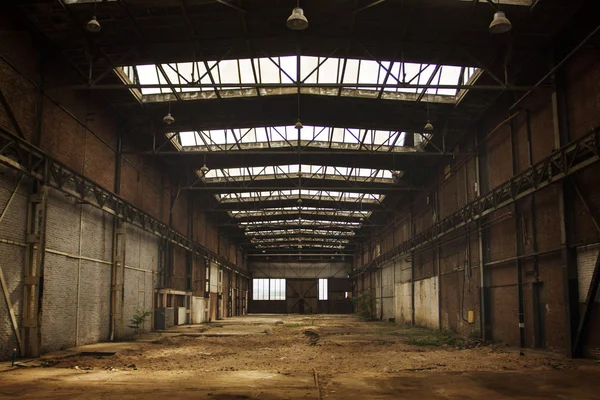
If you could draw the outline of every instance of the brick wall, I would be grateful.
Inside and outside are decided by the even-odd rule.
[[[48,208],[46,261],[42,302],[42,351],[48,351],[105,340],[109,338],[113,221],[111,216],[90,206],[82,205],[58,192],[51,189]],[[79,83],[77,76],[57,54],[47,54],[42,69],[43,81],[48,83],[42,97],[41,130],[39,148],[71,169],[111,191],[119,191],[124,199],[164,222],[169,223],[170,195],[177,182],[156,159],[130,155],[123,157],[119,188],[115,187],[116,154],[118,131],[121,124],[114,110],[93,93],[65,89],[68,84]],[[39,53],[26,30],[16,22],[0,16],[1,39],[0,54],[9,61],[0,60],[0,86],[27,140],[34,140],[38,99],[37,78]],[[126,326],[138,304],[147,309],[153,306],[153,291],[157,284],[159,242],[157,237],[134,227],[127,227],[124,316]],[[34,183],[25,179],[0,225],[0,260],[17,318],[21,322],[22,280],[24,270],[25,228],[28,196],[32,191]],[[0,360],[9,358],[17,344],[3,297],[0,306]],[[209,223],[203,210],[199,215],[195,239],[217,252],[219,230],[212,225],[207,235],[206,227]],[[181,196],[173,208],[173,228],[187,235],[191,207],[187,197]],[[7,201],[17,181],[13,170],[1,166],[0,171],[0,208]],[[176,286],[186,289],[185,251],[176,250]],[[16,135],[17,131],[9,117],[9,112],[0,105],[0,127]],[[125,133],[122,144],[127,148],[135,149],[136,144]],[[222,253],[235,261],[228,244],[223,244]]]
[[[30,182],[26,179],[17,187],[20,178],[11,170],[0,166],[0,210],[4,210],[14,188],[18,187],[16,193],[3,219],[0,223],[0,267],[5,278],[9,296],[18,322],[22,314],[22,281],[25,252],[24,244],[25,240],[26,213],[27,207],[27,187]],[[0,359],[8,359],[12,354],[13,348],[19,348],[14,332],[2,288],[0,288]]]
[[[519,201],[516,213],[513,204],[498,210],[482,220],[484,269],[489,303],[488,328],[492,338],[514,345],[519,345],[517,279],[516,244],[521,243],[522,254],[545,253],[535,258],[522,260],[522,284],[526,346],[534,346],[537,340],[545,339],[543,345],[550,349],[563,352],[568,348],[564,275],[564,263],[558,251],[562,247],[559,201],[562,191],[560,182]],[[512,102],[509,96],[501,97],[465,137],[472,138],[457,145],[460,152],[478,151],[481,175],[480,193],[484,193],[513,177],[513,157],[517,173],[551,154],[556,147],[555,135],[556,129],[552,89],[541,89],[528,97],[523,110],[510,122],[508,108]],[[480,330],[480,304],[481,268],[479,264],[477,232],[473,230],[470,243],[464,233],[444,237],[436,251],[421,248],[413,259],[415,281],[440,273],[441,326],[468,335]],[[565,69],[569,136],[572,140],[600,126],[600,51],[586,50],[572,59]],[[414,198],[412,206],[415,233],[428,229],[435,217],[435,199],[439,205],[439,221],[475,198],[476,158],[468,157],[439,166],[436,177],[431,184],[437,188],[428,201],[422,196]],[[405,212],[381,231],[382,235],[364,245],[355,260],[355,268],[366,264],[373,258],[370,251],[376,243],[383,243],[386,250],[392,238],[395,247],[408,239],[411,231],[409,213]],[[567,235],[571,246],[597,243],[599,237],[589,212],[579,198],[573,195],[573,228]],[[600,219],[600,191],[597,184],[600,165],[593,165],[573,177],[595,217]],[[379,286],[379,272],[365,274],[355,283],[359,289]],[[535,332],[534,314],[539,314],[544,336]],[[468,309],[475,312],[475,321],[472,325],[465,321]],[[597,341],[597,328],[588,336]],[[474,136],[479,138],[479,148],[474,148]],[[470,251],[470,263],[466,259],[466,248]],[[513,130],[514,145],[511,141],[511,123]],[[439,263],[439,272],[436,268],[436,256]]]

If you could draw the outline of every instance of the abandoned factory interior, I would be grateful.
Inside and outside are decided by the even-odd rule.
[[[367,399],[600,399],[600,22],[596,0],[18,0],[0,4],[0,397],[6,399]]]

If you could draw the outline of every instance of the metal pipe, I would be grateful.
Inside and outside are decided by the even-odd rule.
[[[483,264],[487,267],[490,267],[525,259],[537,257],[548,255],[562,251],[562,249],[554,249],[551,250],[522,255],[501,260],[494,261]]]
[[[521,227],[519,222],[520,210],[520,205],[518,201],[513,202],[514,218],[514,234],[516,258],[517,276],[518,317],[519,339],[520,347],[525,348],[525,326],[524,309],[523,286],[523,269],[522,260],[520,256],[522,252],[522,242],[520,237]],[[512,175],[515,176],[518,171],[518,159],[516,135],[516,120],[512,119],[509,126],[510,132],[511,153],[512,165]]]

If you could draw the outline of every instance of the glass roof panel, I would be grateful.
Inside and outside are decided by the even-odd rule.
[[[237,219],[257,217],[269,217],[279,215],[298,215],[300,211],[302,214],[346,217],[351,218],[367,218],[372,214],[370,211],[354,210],[340,210],[332,208],[302,207],[299,211],[299,207],[282,207],[278,208],[268,208],[257,210],[244,210],[230,211],[229,215]]]
[[[265,192],[251,192],[216,194],[216,199],[224,203],[251,202],[274,200],[289,200],[304,199],[340,202],[341,201],[359,203],[380,203],[386,196],[379,194],[358,193],[354,192],[341,192],[321,190],[316,190],[300,189],[298,190],[276,190]]]
[[[117,67],[115,72],[128,83],[138,85],[143,101],[151,102],[170,101],[173,91],[191,94],[181,97],[185,100],[217,99],[213,94],[217,91],[226,97],[248,97],[278,95],[293,95],[298,93],[298,82],[302,94],[376,98],[379,93],[389,93],[382,98],[408,101],[416,100],[421,92],[432,96],[426,101],[452,103],[456,102],[459,91],[456,87],[451,88],[437,87],[447,85],[454,86],[466,83],[476,76],[477,69],[473,67],[410,63],[329,57],[299,56],[293,55],[280,57],[266,57],[251,59],[216,60],[148,65],[133,65]],[[393,93],[413,94],[413,96],[392,96]],[[189,92],[197,92],[203,95],[195,95]]]
[[[294,235],[298,236],[305,235],[331,236],[342,237],[351,237],[355,236],[355,231],[324,230],[326,229],[308,229],[300,228],[298,229],[284,229],[262,230],[258,230],[246,231],[244,235],[251,237],[265,237],[287,235],[289,236]]]
[[[340,167],[299,164],[238,168],[231,168],[210,170],[204,175],[206,183],[229,181],[243,181],[275,179],[293,179],[297,178],[308,179],[322,179],[339,180],[357,182],[367,182],[394,183],[392,171],[384,170],[358,168]],[[202,172],[198,171],[199,176],[203,176]]]
[[[285,126],[263,127],[185,131],[177,133],[167,133],[166,136],[172,140],[175,145],[183,151],[226,151],[294,147],[298,146],[298,138],[300,134],[300,146],[304,147],[327,148],[335,148],[347,150],[358,150],[382,152],[412,152],[421,151],[421,146],[404,147],[406,135],[415,135],[415,143],[422,143],[422,137],[429,134],[382,130],[313,126],[305,126],[299,131],[291,126]]]

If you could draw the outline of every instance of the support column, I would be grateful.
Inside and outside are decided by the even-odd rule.
[[[563,267],[563,290],[564,294],[567,346],[567,354],[570,358],[574,356],[573,350],[579,318],[579,307],[578,276],[575,250],[570,246],[571,235],[574,230],[574,211],[572,187],[568,185],[567,180],[562,180],[559,186],[558,206],[559,206],[561,242],[561,259]],[[552,98],[554,121],[554,134],[555,150],[569,143],[570,137],[570,130],[567,109],[566,86],[564,72],[560,69],[555,75],[555,91]]]
[[[521,213],[518,199],[513,204],[514,234],[516,257],[516,266],[517,272],[516,276],[517,280],[518,317],[519,343],[521,348],[525,347],[525,333],[524,310],[523,287],[523,265],[521,255],[523,254],[521,236],[521,227],[519,221]],[[510,123],[511,159],[512,157],[512,175],[515,176],[518,172],[518,162],[517,158],[518,150],[517,146],[516,129],[515,123],[516,119],[513,118]]]
[[[124,332],[124,289],[125,243],[126,231],[124,223],[115,215],[113,218],[113,247],[111,277],[111,307],[110,316],[111,320],[110,329],[110,340],[115,340],[122,336]],[[115,167],[114,190],[115,194],[120,194],[122,157],[122,133],[120,129],[117,138],[117,150],[115,156]]]
[[[126,228],[124,223],[115,217],[113,236],[113,254],[111,292],[111,340],[115,340],[121,337],[124,333],[124,291],[125,269]]]
[[[36,193],[30,196],[28,207],[26,240],[27,244],[25,256],[25,264],[23,294],[23,309],[21,335],[23,341],[24,357],[39,357],[41,345],[41,308],[43,292],[43,284],[45,249],[46,223],[48,192],[48,186],[41,186]]]
[[[489,297],[488,293],[490,285],[489,278],[489,274],[486,273],[484,251],[484,247],[486,243],[482,226],[482,220],[480,217],[477,221],[478,241],[478,255],[480,282],[479,281],[480,291],[480,327],[481,337],[484,343],[485,342],[491,339],[490,325],[488,321],[490,313],[488,312],[489,308]],[[474,135],[476,141],[475,145],[476,153],[475,160],[476,180],[475,197],[479,198],[483,188],[483,184],[481,174],[481,162],[479,146],[478,135]]]

